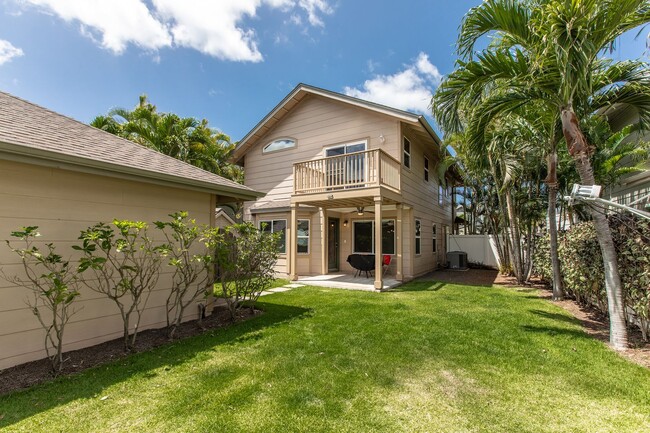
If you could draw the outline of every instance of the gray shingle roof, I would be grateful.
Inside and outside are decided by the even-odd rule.
[[[0,91],[0,143],[23,147],[25,154],[38,152],[44,159],[50,158],[73,159],[80,165],[86,163],[90,166],[101,164],[104,169],[118,173],[126,173],[140,177],[162,180],[184,186],[193,186],[236,197],[241,196],[250,200],[252,196],[264,195],[245,186],[224,178],[135,143],[98,129],[6,93]]]

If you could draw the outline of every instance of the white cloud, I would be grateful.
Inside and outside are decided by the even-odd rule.
[[[14,46],[8,41],[0,39],[0,65],[8,62],[12,60],[13,58],[23,56],[24,54],[23,50]]]
[[[344,93],[351,96],[404,110],[425,114],[430,113],[429,106],[434,88],[440,83],[442,76],[435,65],[431,64],[426,53],[420,53],[415,61],[411,65],[406,65],[404,70],[391,75],[378,75],[371,79],[364,82],[362,88],[344,87]]]
[[[298,0],[298,3],[301,8],[306,11],[309,21],[312,26],[319,26],[321,27],[325,25],[319,15],[323,14],[328,15],[333,13],[333,8],[329,5],[327,1],[323,0]]]
[[[289,15],[291,21],[297,24],[302,23],[300,13],[304,13],[311,26],[324,26],[322,16],[332,14],[334,10],[329,4],[329,0],[183,0],[70,0],[21,0],[48,13],[54,14],[69,22],[79,22],[81,33],[115,54],[120,54],[131,44],[150,51],[155,51],[161,48],[175,46],[190,48],[223,60],[259,62],[264,58],[258,47],[257,35],[254,29],[244,27],[243,19],[255,17],[259,8],[263,6],[279,10]]]
[[[226,60],[258,62],[262,60],[262,55],[257,47],[254,30],[244,29],[238,26],[239,22],[247,15],[253,17],[261,2],[257,0],[248,0],[207,2],[203,0],[187,0],[180,2],[176,0],[153,0],[153,4],[162,18],[171,24],[171,32],[177,45],[195,49],[203,53]]]
[[[149,50],[154,50],[171,45],[172,39],[165,25],[156,19],[141,0],[122,0],[115,2],[100,0],[25,0],[31,4],[43,8],[47,11],[53,13],[68,22],[79,21],[82,34],[93,37],[102,47],[120,55],[130,43]],[[95,37],[96,32],[100,37]]]

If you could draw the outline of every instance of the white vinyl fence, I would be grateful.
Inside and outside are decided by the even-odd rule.
[[[493,235],[449,235],[447,245],[447,251],[462,251],[467,253],[468,262],[473,263],[478,263],[498,270],[499,265],[498,256]]]

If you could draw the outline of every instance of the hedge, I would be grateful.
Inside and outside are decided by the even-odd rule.
[[[644,341],[648,341],[650,334],[650,221],[633,216],[613,215],[608,218],[618,256],[618,266],[623,286],[625,306],[628,313],[628,321],[638,326],[642,333]],[[559,255],[563,281],[566,294],[581,304],[594,306],[606,315],[607,312],[607,299],[605,289],[603,263],[599,245],[596,238],[594,226],[590,221],[573,226],[570,230],[559,234]],[[538,239],[534,261],[534,273],[547,282],[552,282],[552,272],[550,262],[550,238],[548,234]]]

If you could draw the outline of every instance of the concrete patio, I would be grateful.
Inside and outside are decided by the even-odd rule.
[[[353,274],[336,273],[332,274],[311,276],[300,276],[297,282],[301,284],[324,287],[347,289],[351,290],[378,291],[374,287],[374,277],[365,277],[365,275],[355,277]],[[389,276],[383,279],[383,290],[392,289],[402,283]]]

